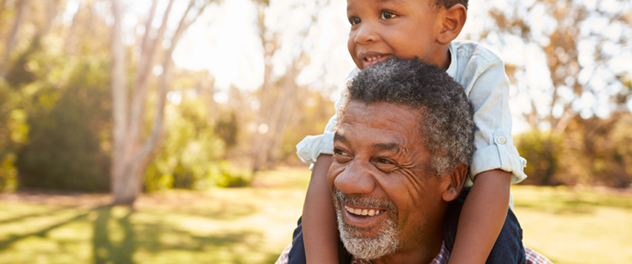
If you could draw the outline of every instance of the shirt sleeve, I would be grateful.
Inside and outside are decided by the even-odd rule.
[[[297,155],[303,162],[308,163],[315,163],[317,159],[320,154],[333,154],[333,139],[335,131],[337,124],[337,118],[335,114],[333,117],[331,117],[322,135],[310,136],[305,137],[297,146]]]
[[[526,165],[526,160],[519,156],[518,152],[513,143],[511,132],[512,121],[509,106],[509,81],[504,69],[504,62],[494,55],[492,59],[479,61],[476,71],[470,71],[479,76],[465,90],[474,107],[474,121],[478,128],[474,142],[477,149],[474,153],[470,169],[470,175],[473,179],[481,172],[498,169],[512,173],[512,183],[519,183],[527,177],[523,170]],[[480,56],[489,58],[492,56]]]

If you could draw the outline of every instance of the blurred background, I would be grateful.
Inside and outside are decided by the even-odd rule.
[[[346,48],[349,27],[344,0],[0,0],[0,263],[273,263],[288,243],[301,211],[310,171],[295,155],[295,145],[307,135],[321,134],[334,109],[346,76],[355,67]],[[632,263],[632,86],[632,3],[628,0],[470,0],[467,23],[458,40],[478,41],[498,53],[505,61],[510,81],[514,139],[520,154],[528,160],[527,181],[513,187],[516,213],[524,228],[524,243],[559,263]]]

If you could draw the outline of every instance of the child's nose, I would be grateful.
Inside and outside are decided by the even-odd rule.
[[[368,23],[362,24],[359,28],[353,41],[359,44],[363,44],[369,42],[374,42],[376,41],[378,37],[375,31],[373,26]]]

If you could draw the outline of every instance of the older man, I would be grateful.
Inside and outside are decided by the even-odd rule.
[[[333,163],[327,176],[335,203],[341,240],[349,254],[349,259],[341,258],[341,263],[445,263],[450,255],[443,242],[446,210],[449,202],[457,198],[464,184],[469,162],[474,150],[473,137],[476,127],[473,121],[473,110],[461,87],[442,70],[433,65],[415,60],[392,59],[367,68],[356,77],[347,92],[344,103],[339,112],[339,122],[334,139]],[[538,263],[540,255],[527,249],[528,263]],[[283,263],[287,254],[283,254],[277,263]]]
[[[474,151],[473,138],[475,127],[473,120],[473,109],[460,86],[439,68],[413,60],[394,59],[375,67],[369,67],[357,77],[349,88],[345,103],[340,112],[340,122],[334,138],[334,160],[327,177],[335,202],[341,239],[348,251],[356,258],[388,263],[430,263],[442,250],[444,216],[449,201],[456,199],[464,184],[469,162]]]

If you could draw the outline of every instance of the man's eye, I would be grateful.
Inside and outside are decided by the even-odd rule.
[[[361,22],[360,18],[356,17],[353,17],[349,18],[349,21],[352,26],[360,23]]]
[[[334,153],[333,157],[337,162],[342,163],[349,161],[351,158],[351,157],[348,153],[343,150],[339,149],[334,149]]]
[[[386,172],[391,172],[397,169],[398,168],[395,162],[392,160],[385,158],[375,158],[373,162],[376,167],[380,170]]]
[[[390,165],[394,164],[391,160],[384,158],[380,158],[376,159],[376,162],[380,164]]]
[[[381,18],[387,20],[387,19],[391,19],[397,17],[397,15],[391,12],[387,11],[382,11]]]

